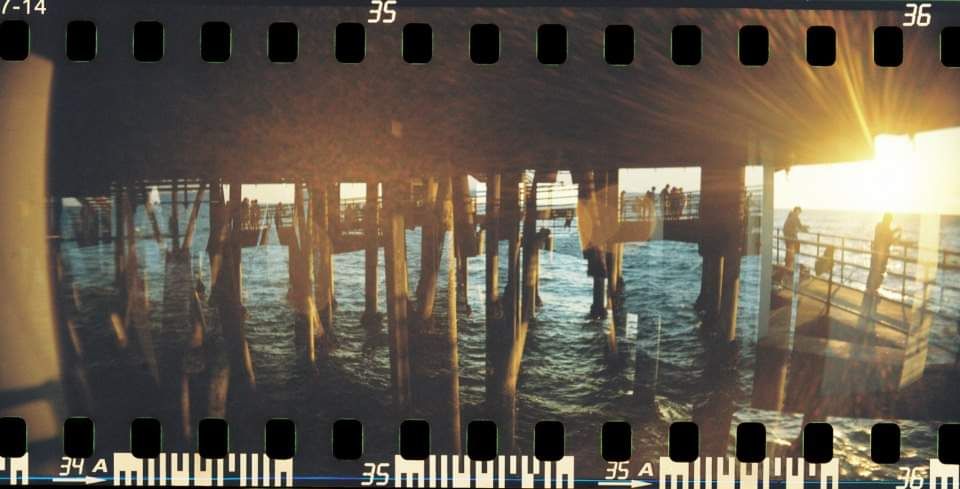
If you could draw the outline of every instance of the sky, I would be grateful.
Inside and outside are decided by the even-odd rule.
[[[859,210],[908,213],[960,214],[960,127],[916,134],[912,140],[906,136],[878,136],[875,141],[875,157],[872,161],[797,166],[775,173],[775,208],[790,208],[798,205],[807,209]],[[621,188],[629,192],[643,192],[653,185],[659,190],[667,183],[691,191],[699,189],[699,167],[621,170]],[[265,203],[293,200],[291,185],[244,185],[244,196]],[[343,198],[359,197],[364,194],[365,184],[343,184],[340,191]],[[759,187],[762,183],[762,167],[747,167],[746,184]],[[471,178],[472,188],[483,186]],[[560,173],[561,181],[569,178],[568,174]]]

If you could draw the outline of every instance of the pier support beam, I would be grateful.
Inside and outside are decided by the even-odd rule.
[[[379,182],[367,182],[366,187],[365,205],[363,217],[365,246],[365,306],[362,318],[362,324],[368,329],[379,330],[382,320],[382,316],[378,310],[378,265],[379,243]]]
[[[537,180],[535,176],[525,196],[523,230],[523,282],[521,323],[526,326],[530,319],[535,316],[537,304],[537,287],[539,268],[539,255],[540,241],[537,231]]]
[[[443,343],[444,350],[446,354],[448,378],[446,383],[447,397],[448,401],[445,410],[448,424],[446,436],[448,440],[447,444],[452,453],[461,453],[461,420],[459,390],[458,315],[458,295],[459,291],[458,282],[459,270],[456,252],[458,243],[456,226],[461,223],[455,223],[452,198],[451,179],[447,177],[441,185],[446,187],[446,191],[439,192],[445,199],[439,201],[439,205],[444,211],[444,228],[442,232],[450,234],[450,243],[447,249],[448,261],[448,312],[447,316],[448,322]]]
[[[497,353],[501,349],[502,341],[498,340],[506,336],[503,332],[501,326],[503,324],[499,301],[499,249],[500,211],[500,173],[490,172],[487,176],[486,186],[485,221],[485,329],[485,365],[486,369],[485,384],[486,400],[489,412],[493,412],[497,403],[492,394],[497,391],[495,370],[500,362]]]
[[[703,269],[701,281],[701,293],[696,305],[710,331],[729,342],[735,339],[738,302],[740,265],[743,249],[745,222],[745,166],[733,164],[701,167],[701,195],[700,218],[701,226],[700,253],[703,258]]]
[[[445,215],[444,205],[449,195],[449,185],[445,182],[441,186],[435,178],[428,178],[424,180],[423,201],[423,219],[421,227],[421,257],[420,276],[416,290],[417,302],[417,314],[418,320],[416,326],[420,328],[429,328],[433,315],[436,298],[440,260],[440,250],[442,246],[444,227],[443,221],[449,217]],[[444,193],[438,200],[438,193]]]
[[[304,184],[297,182],[294,189],[294,208],[293,223],[295,231],[293,234],[296,239],[290,244],[291,254],[290,268],[299,270],[293,275],[296,280],[291,286],[291,297],[296,313],[294,330],[295,346],[304,365],[314,365],[317,359],[316,340],[322,328],[313,295],[314,258],[313,254],[314,240],[314,227],[310,221],[315,217],[315,207],[311,206],[309,220],[304,207]]]
[[[608,265],[607,282],[609,305],[614,315],[614,319],[617,326],[625,325],[625,319],[623,307],[624,301],[622,266],[623,258],[623,242],[606,244],[606,261]],[[611,170],[606,173],[606,183],[603,193],[605,202],[603,208],[604,214],[603,225],[606,230],[605,236],[612,236],[620,225],[620,199],[619,170]]]
[[[599,206],[599,197],[601,185],[592,171],[577,172],[575,177],[578,188],[577,216],[583,254],[588,263],[587,271],[588,275],[593,278],[593,297],[589,317],[595,319],[601,319],[606,317],[606,297],[604,291],[607,274],[607,267],[603,241],[604,232],[600,217]]]
[[[248,389],[235,392],[237,399],[243,398],[245,393],[255,389],[256,382],[244,325],[246,313],[242,300],[241,248],[238,240],[241,223],[241,185],[237,180],[230,183],[230,202],[225,207],[221,199],[218,203],[211,192],[211,215],[224,220],[220,222],[212,222],[211,232],[215,233],[216,227],[220,227],[216,242],[212,244],[216,253],[211,259],[212,299],[218,309],[223,337],[230,368],[230,386],[246,385]],[[222,187],[219,191],[220,200],[223,196]]]
[[[169,225],[169,232],[171,236],[172,244],[173,249],[178,249],[180,245],[179,244],[179,203],[178,201],[179,187],[178,183],[175,179],[172,183],[171,198],[171,211]],[[186,199],[186,190],[183,195]]]
[[[473,211],[471,209],[472,201],[470,196],[468,175],[464,173],[455,175],[452,180],[453,212],[453,218],[455,223],[456,241],[457,274],[458,296],[464,312],[471,313],[467,295],[468,285],[468,257],[476,254],[477,244],[476,229]]]
[[[520,281],[520,244],[519,221],[520,216],[519,187],[521,174],[517,172],[505,173],[502,179],[500,217],[508,244],[508,270],[507,283],[501,302],[503,313],[502,325],[498,334],[500,346],[494,349],[500,361],[495,373],[498,387],[495,391],[498,403],[497,420],[503,428],[504,446],[512,450],[516,448],[517,406],[517,382],[519,374],[520,361],[527,331],[521,324]]]
[[[390,350],[392,395],[396,407],[401,414],[410,411],[411,403],[408,316],[408,294],[405,231],[404,216],[409,188],[406,181],[392,181],[384,184],[384,213],[383,228],[385,263],[389,346]]]
[[[333,240],[336,230],[330,226],[335,215],[339,217],[339,204],[336,208],[331,205],[331,194],[339,191],[339,186],[326,184],[314,187],[311,194],[311,217],[317,257],[317,262],[315,268],[315,302],[322,328],[321,345],[327,345],[333,340],[334,334],[333,318],[334,306],[334,289]],[[339,203],[339,198],[334,201]]]

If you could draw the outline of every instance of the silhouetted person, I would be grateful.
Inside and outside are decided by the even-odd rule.
[[[668,184],[663,187],[660,193],[660,198],[661,212],[665,219],[670,216],[670,185]]]
[[[643,206],[643,217],[650,219],[654,217],[655,212],[655,208],[656,194],[655,186],[652,186],[646,193],[644,197]]]
[[[875,227],[874,239],[872,245],[871,262],[866,289],[867,294],[876,294],[883,281],[884,276],[887,268],[891,245],[900,241],[901,230],[899,227],[895,228],[891,227],[893,216],[889,213],[885,213],[881,221]]]
[[[792,272],[794,265],[796,254],[799,253],[800,244],[798,236],[798,232],[808,232],[808,227],[802,224],[800,217],[802,210],[798,205],[788,215],[783,226],[783,232],[786,250],[786,254],[784,264],[787,269]]]
[[[677,188],[677,200],[676,213],[678,218],[682,217],[684,212],[687,201],[687,197],[682,187]]]

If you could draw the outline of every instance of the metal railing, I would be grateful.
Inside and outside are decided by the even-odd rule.
[[[944,308],[947,294],[956,295],[960,301],[960,286],[944,283],[943,273],[960,271],[960,267],[952,260],[959,252],[951,250],[938,250],[938,261],[928,265],[937,267],[938,273],[919,278],[920,264],[916,254],[921,248],[915,242],[901,242],[892,246],[888,258],[887,269],[874,271],[884,273],[878,288],[895,293],[895,297],[884,297],[906,305],[911,292],[910,286],[926,287],[932,285],[939,289],[939,293],[925,298],[922,306],[928,311],[949,321],[960,321],[960,315]],[[834,248],[832,268],[824,273],[839,273],[839,280],[831,277],[831,281],[842,286],[866,292],[871,269],[870,263],[874,253],[870,239],[825,233],[798,233],[799,250],[795,254],[797,263],[805,262],[809,263],[823,257],[823,253],[829,246]],[[775,228],[775,263],[783,265],[786,257],[786,241],[780,228]],[[893,282],[893,287],[886,286]]]

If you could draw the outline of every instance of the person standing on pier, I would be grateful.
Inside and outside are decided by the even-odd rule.
[[[660,196],[661,214],[667,219],[670,215],[670,185],[666,184],[660,192]]]
[[[872,245],[871,264],[866,286],[866,294],[875,295],[882,283],[887,268],[891,246],[900,241],[901,229],[891,227],[893,217],[891,213],[885,213],[881,221],[875,227],[875,233]]]
[[[783,226],[783,231],[786,247],[786,252],[784,264],[788,271],[792,272],[796,258],[800,248],[800,244],[798,236],[798,232],[808,232],[808,227],[803,224],[800,219],[800,215],[802,211],[801,207],[797,206],[788,214]]]
[[[649,191],[646,192],[643,203],[643,212],[642,217],[648,219],[653,219],[655,216],[655,209],[656,193],[655,186],[652,186]]]
[[[677,192],[676,215],[677,218],[682,218],[684,213],[685,208],[687,203],[687,196],[682,187],[676,188]]]

